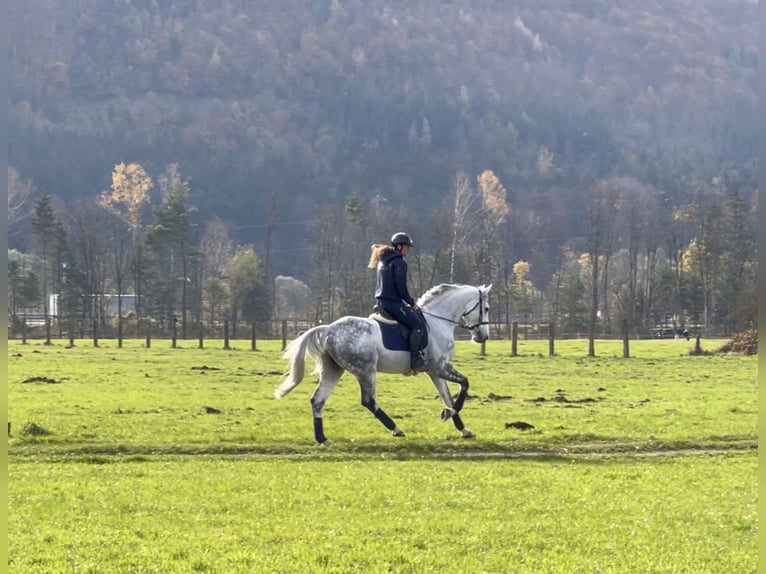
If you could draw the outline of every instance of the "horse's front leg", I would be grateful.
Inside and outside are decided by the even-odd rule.
[[[442,378],[435,374],[429,374],[430,377],[445,407],[446,408],[442,411],[441,418],[442,422],[445,422],[454,416],[457,412],[454,408],[453,400],[445,379]]]
[[[442,422],[452,419],[454,425],[464,438],[474,438],[475,435],[465,426],[459,413],[460,409],[456,409],[457,403],[453,402],[453,399],[446,382],[445,378],[432,373],[430,376],[446,408],[442,412],[441,418]],[[462,409],[462,403],[465,399],[464,397],[460,403]],[[461,384],[461,392],[463,392],[463,388]]]
[[[468,378],[459,373],[451,364],[447,363],[441,367],[439,375],[446,380],[458,383],[460,386],[460,390],[454,404],[454,409],[458,414],[462,409],[468,393],[469,383]]]

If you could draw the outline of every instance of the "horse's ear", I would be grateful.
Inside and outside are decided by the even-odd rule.
[[[487,285],[489,286],[482,286],[484,292],[488,294],[492,287],[492,284]]]

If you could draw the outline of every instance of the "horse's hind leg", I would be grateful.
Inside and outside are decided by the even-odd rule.
[[[344,371],[331,357],[324,355],[319,362],[319,382],[311,398],[311,402],[313,413],[314,432],[316,441],[320,444],[327,444],[327,439],[324,433],[323,426],[323,411],[327,400],[338,383]]]
[[[405,434],[396,424],[380,407],[377,402],[376,395],[376,377],[374,372],[371,374],[356,375],[361,388],[361,402],[386,428],[392,432],[393,436],[404,438]]]

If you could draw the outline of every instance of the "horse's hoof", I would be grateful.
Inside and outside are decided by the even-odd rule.
[[[466,439],[471,439],[475,438],[475,436],[473,432],[466,428],[465,428],[461,431],[462,433],[462,437]]]
[[[451,408],[446,408],[442,411],[441,416],[441,421],[444,422],[448,421],[448,420],[454,416],[457,412],[455,409]]]
[[[318,443],[318,446],[321,447],[326,448],[330,447],[332,443],[328,440],[327,439],[322,442]]]
[[[405,431],[403,431],[397,427],[392,431],[392,435],[395,437],[404,437],[406,436],[404,432]]]

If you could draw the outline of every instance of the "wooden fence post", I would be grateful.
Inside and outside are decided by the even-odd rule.
[[[230,350],[229,337],[229,320],[225,320],[224,323],[224,350]]]
[[[118,327],[117,331],[118,339],[118,348],[122,348],[123,346],[123,319],[122,315],[118,315]]]
[[[486,354],[486,341],[482,341],[481,344],[480,356],[485,356]]]
[[[199,337],[198,348],[203,350],[204,346],[204,327],[202,322],[200,320],[199,325]]]
[[[26,317],[25,315],[22,319],[22,344],[25,345],[27,344],[27,326]]]
[[[256,341],[256,326],[255,322],[251,322],[251,351],[255,351],[257,350]]]
[[[551,322],[549,326],[549,356],[555,356],[555,323]]]
[[[51,345],[51,330],[50,317],[46,317],[45,320],[46,341],[45,344],[47,345]]]
[[[146,349],[151,348],[151,325],[147,320],[146,325]]]
[[[282,350],[283,352],[286,348],[287,344],[287,321],[283,319],[282,324]]]
[[[628,322],[627,318],[623,318],[623,358],[630,358],[629,343],[629,331]]]
[[[513,321],[512,324],[512,328],[511,337],[512,341],[511,356],[518,356],[518,321]]]
[[[98,338],[97,324],[97,320],[93,320],[92,324],[93,328],[93,346],[95,347],[99,347]]]
[[[74,347],[74,321],[72,317],[70,316],[69,318],[68,325],[69,345],[70,347]]]
[[[173,349],[177,348],[177,322],[176,317],[173,317],[172,322],[172,347]]]

